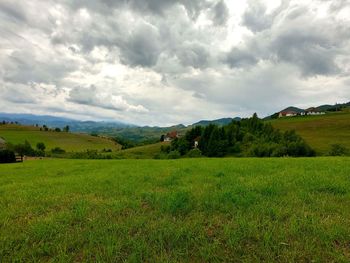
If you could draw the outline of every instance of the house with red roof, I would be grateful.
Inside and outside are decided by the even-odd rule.
[[[299,114],[295,111],[281,111],[279,114],[279,118],[284,117],[289,117],[296,116]]]
[[[167,142],[169,142],[179,137],[178,132],[176,131],[172,131],[168,133],[164,136],[164,141]]]

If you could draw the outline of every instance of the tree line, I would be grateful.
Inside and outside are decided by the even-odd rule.
[[[191,155],[203,155],[209,157],[238,156],[255,157],[274,157],[291,156],[295,157],[304,156],[314,156],[315,152],[302,138],[293,131],[282,132],[272,127],[272,124],[261,121],[255,113],[253,117],[239,121],[233,121],[229,125],[221,126],[211,124],[205,127],[197,126],[186,132],[184,136],[176,139],[172,141],[170,147],[163,147],[163,152],[171,153],[178,152],[180,156]]]

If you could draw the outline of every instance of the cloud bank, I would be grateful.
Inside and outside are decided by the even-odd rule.
[[[0,4],[0,98],[1,111],[41,114],[52,114],[83,119],[115,120],[139,124],[156,125],[187,124],[202,119],[239,116],[248,116],[255,112],[262,116],[269,114],[289,105],[304,106],[350,100],[350,5],[348,1],[317,0],[313,1],[285,0],[261,1],[196,0],[192,1],[178,0],[140,0],[120,1],[104,0],[99,1],[85,0],[72,1],[64,0],[35,0],[31,1],[3,0]]]

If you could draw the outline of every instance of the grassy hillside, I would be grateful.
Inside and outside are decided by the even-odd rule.
[[[161,152],[161,146],[171,145],[170,144],[169,142],[160,142],[158,143],[136,147],[120,151],[115,154],[116,157],[119,157],[125,159],[152,159],[158,154]]]
[[[67,151],[83,151],[89,149],[100,150],[105,149],[119,150],[121,146],[117,144],[110,140],[102,138],[90,136],[85,134],[58,132],[40,131],[39,128],[34,127],[30,126],[10,125],[0,125],[0,137],[2,137],[8,142],[16,144],[23,143],[26,139],[30,142],[33,147],[39,142],[43,142],[49,150],[55,147],[59,147]]]
[[[330,149],[331,145],[337,143],[342,145],[350,149],[350,111],[337,113],[331,113],[319,116],[289,117],[276,119],[271,121],[272,125],[278,129],[285,130],[295,129],[299,135],[301,135],[318,153],[323,154],[327,153]]]
[[[23,261],[92,262],[227,262],[233,261],[238,262],[350,262],[350,256],[350,173],[349,158],[326,158],[227,159],[131,160],[102,161],[98,160],[53,160],[31,161],[18,164],[1,165],[0,174],[0,257],[3,262]]]

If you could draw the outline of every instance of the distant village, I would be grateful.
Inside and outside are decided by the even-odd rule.
[[[286,117],[300,116],[313,115],[322,115],[326,113],[324,111],[320,111],[313,107],[312,107],[305,110],[295,111],[291,110],[283,111],[279,112],[278,116],[279,118]]]

